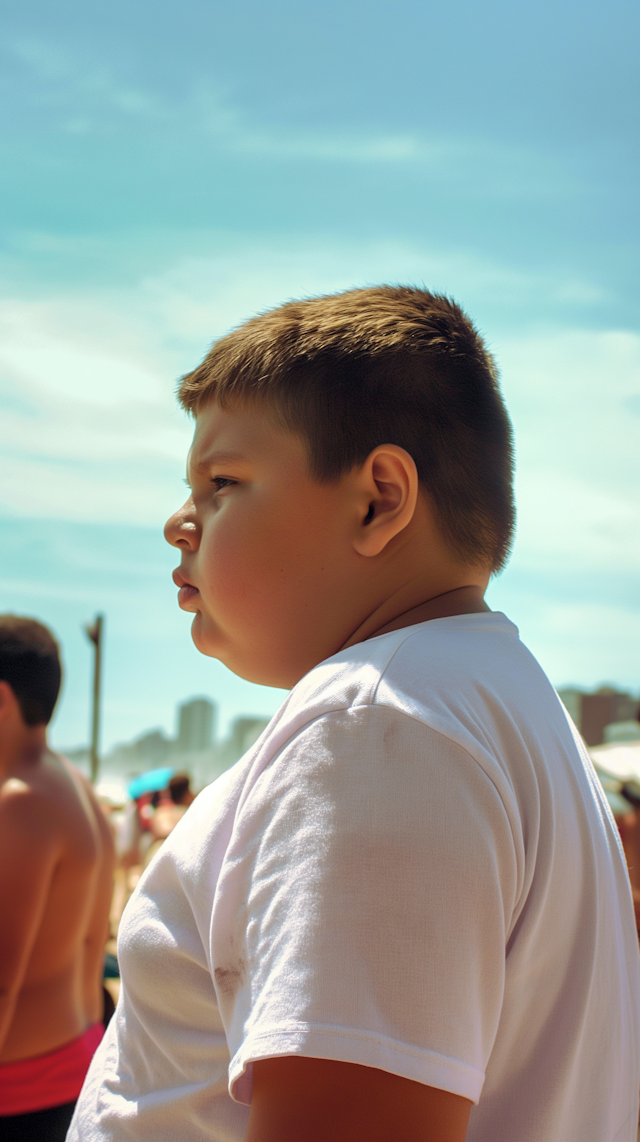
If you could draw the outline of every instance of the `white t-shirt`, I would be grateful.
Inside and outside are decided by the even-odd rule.
[[[240,1142],[246,1132],[254,1059],[296,1053],[377,1067],[473,1100],[467,1142],[635,1142],[640,1074],[640,970],[629,884],[617,831],[588,757],[557,695],[509,621],[501,614],[485,613],[434,620],[370,639],[325,661],[299,682],[251,751],[198,797],[142,878],[123,916],[119,944],[123,988],[116,1013],[91,1066],[69,1134],[70,1142],[152,1139],[156,1142]]]

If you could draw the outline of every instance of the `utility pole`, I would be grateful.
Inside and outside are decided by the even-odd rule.
[[[91,761],[91,782],[95,785],[98,776],[99,766],[100,695],[101,689],[101,666],[104,616],[99,614],[92,625],[86,625],[84,629],[94,648],[94,660],[93,683],[90,757]]]

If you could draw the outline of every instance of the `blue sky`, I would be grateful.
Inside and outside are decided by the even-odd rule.
[[[249,314],[291,297],[384,281],[422,284],[451,293],[478,321],[498,359],[517,434],[519,527],[512,563],[490,589],[490,604],[507,611],[556,684],[610,682],[640,688],[640,509],[640,350],[638,268],[638,8],[630,2],[449,3],[211,3],[21,3],[6,4],[0,43],[1,136],[0,195],[0,608],[41,616],[61,637],[66,663],[65,690],[52,732],[57,746],[80,744],[87,736],[90,656],[80,625],[102,609],[107,615],[104,745],[158,725],[172,730],[175,702],[201,692],[218,699],[224,721],[240,712],[271,713],[282,694],[242,682],[194,651],[168,575],[175,561],[160,535],[162,521],[180,500],[190,426],[172,398],[176,377],[196,364],[214,338]]]

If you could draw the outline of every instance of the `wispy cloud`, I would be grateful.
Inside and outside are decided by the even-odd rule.
[[[70,300],[64,305],[26,302],[0,305],[0,328],[3,334],[0,355],[0,401],[3,411],[0,421],[0,503],[5,514],[72,519],[160,521],[166,506],[179,496],[179,479],[190,434],[185,417],[174,407],[171,378],[157,374],[152,359],[142,364],[125,336],[108,342],[118,325],[117,312],[102,320],[103,334],[89,346],[81,328],[87,305]]]
[[[6,42],[5,50],[34,76],[36,88],[31,97],[40,104],[49,101],[51,114],[59,130],[75,135],[104,132],[113,124],[166,131],[213,145],[222,153],[272,161],[327,164],[400,166],[424,171],[430,178],[457,183],[463,193],[535,197],[564,195],[577,189],[569,167],[538,150],[518,144],[500,143],[490,137],[410,131],[389,131],[344,125],[322,130],[261,123],[241,109],[225,89],[208,80],[194,79],[189,87],[173,97],[127,82],[113,70],[73,58],[58,46],[31,37]]]

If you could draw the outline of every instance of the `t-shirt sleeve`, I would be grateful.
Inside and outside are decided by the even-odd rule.
[[[495,786],[483,768],[456,742],[392,707],[366,706],[323,715],[294,736],[261,774],[240,809],[217,890],[212,927],[212,971],[230,1050],[230,1090],[236,1101],[251,1102],[251,1062],[261,1058],[294,1054],[340,1060],[380,1068],[478,1101],[500,1016],[504,983],[506,935],[515,903],[517,876],[515,848],[509,820]]]

